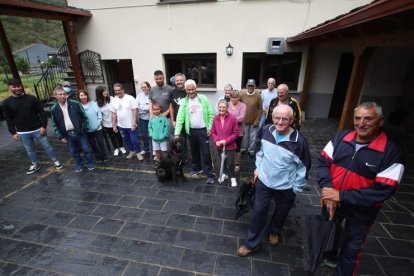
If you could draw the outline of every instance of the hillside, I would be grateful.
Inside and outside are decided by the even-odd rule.
[[[23,17],[5,16],[0,16],[2,22],[12,51],[15,51],[33,43],[37,43],[40,42],[48,45],[52,47],[59,48],[65,41],[62,25],[61,21],[56,21],[39,19],[35,19]],[[58,6],[66,6],[66,0],[51,0],[33,1],[30,2],[40,2]],[[0,53],[1,57],[0,65],[2,65],[4,60],[4,54],[2,48]]]

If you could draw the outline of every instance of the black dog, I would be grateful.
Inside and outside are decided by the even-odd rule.
[[[177,187],[178,186],[177,177],[177,173],[179,173],[181,177],[183,182],[188,181],[184,175],[183,170],[183,155],[182,157],[183,149],[183,143],[181,139],[174,139],[170,144],[171,149],[167,154],[167,155],[162,158],[156,170],[156,174],[159,182],[162,182],[173,179]]]

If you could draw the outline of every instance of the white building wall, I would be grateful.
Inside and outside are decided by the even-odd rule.
[[[315,0],[311,1],[301,0],[257,0],[253,1],[243,0],[219,0],[215,2],[205,2],[185,4],[157,4],[157,0],[87,0],[68,0],[68,5],[89,10],[93,15],[90,19],[78,21],[76,30],[78,47],[79,52],[87,49],[100,53],[102,59],[132,59],[135,80],[138,85],[140,81],[148,80],[153,85],[153,72],[157,69],[165,70],[163,54],[196,53],[217,53],[217,89],[221,91],[225,84],[231,83],[237,88],[241,88],[242,72],[242,58],[244,52],[266,52],[267,37],[287,37],[295,35],[311,27],[344,13],[348,12],[354,8],[371,2],[371,0]],[[229,42],[234,48],[234,54],[229,58],[225,53],[225,48]],[[333,92],[332,85],[328,85],[318,93],[328,94]],[[299,78],[303,80],[303,66]],[[292,48],[286,47],[284,51],[292,51]],[[302,89],[300,80],[298,90]],[[209,97],[215,98],[216,94]]]

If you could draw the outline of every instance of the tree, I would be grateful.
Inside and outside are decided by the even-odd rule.
[[[18,56],[16,57],[15,58],[15,62],[17,69],[23,73],[23,74],[27,74],[29,70],[30,66],[28,62],[27,62],[25,58]]]

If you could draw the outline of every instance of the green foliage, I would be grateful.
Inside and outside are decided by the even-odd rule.
[[[58,65],[57,62],[57,57],[55,56],[51,57],[50,57],[47,62],[47,66],[50,67],[56,67]]]
[[[0,16],[0,19],[3,23],[12,52],[34,43],[43,43],[52,47],[58,48],[65,42],[65,38],[61,21],[39,19],[13,16]],[[48,4],[56,6],[66,6],[65,0],[31,0],[31,2],[36,2]],[[0,65],[8,64],[4,57],[4,53],[0,44]]]
[[[12,51],[15,51],[34,43],[43,43],[55,48],[60,48],[65,41],[65,38],[61,21],[49,20],[12,16],[0,16],[2,22]],[[7,72],[8,78],[12,77],[10,73],[4,53],[0,43],[0,102],[10,94],[3,80],[7,79],[4,73],[5,68]],[[22,81],[25,88],[25,92],[31,94],[35,94],[33,88],[35,83],[39,80],[40,76],[21,76]],[[62,7],[66,6],[66,0],[30,0],[30,2],[37,2]],[[18,70],[22,71],[17,64]],[[55,61],[47,61],[52,63]]]
[[[36,76],[31,76],[27,75],[29,76],[21,76],[21,78],[25,91],[25,93],[33,95],[35,95],[34,86],[34,84],[38,82],[39,78],[41,77],[40,75]],[[10,96],[10,92],[8,90],[7,86],[4,81],[5,79],[6,81],[6,77],[4,74],[0,74],[0,85],[0,102],[4,100],[6,98]],[[12,78],[12,75],[8,75],[9,78]]]
[[[14,58],[17,69],[23,73],[23,74],[27,74],[29,70],[30,67],[29,64],[25,58],[18,56]]]

